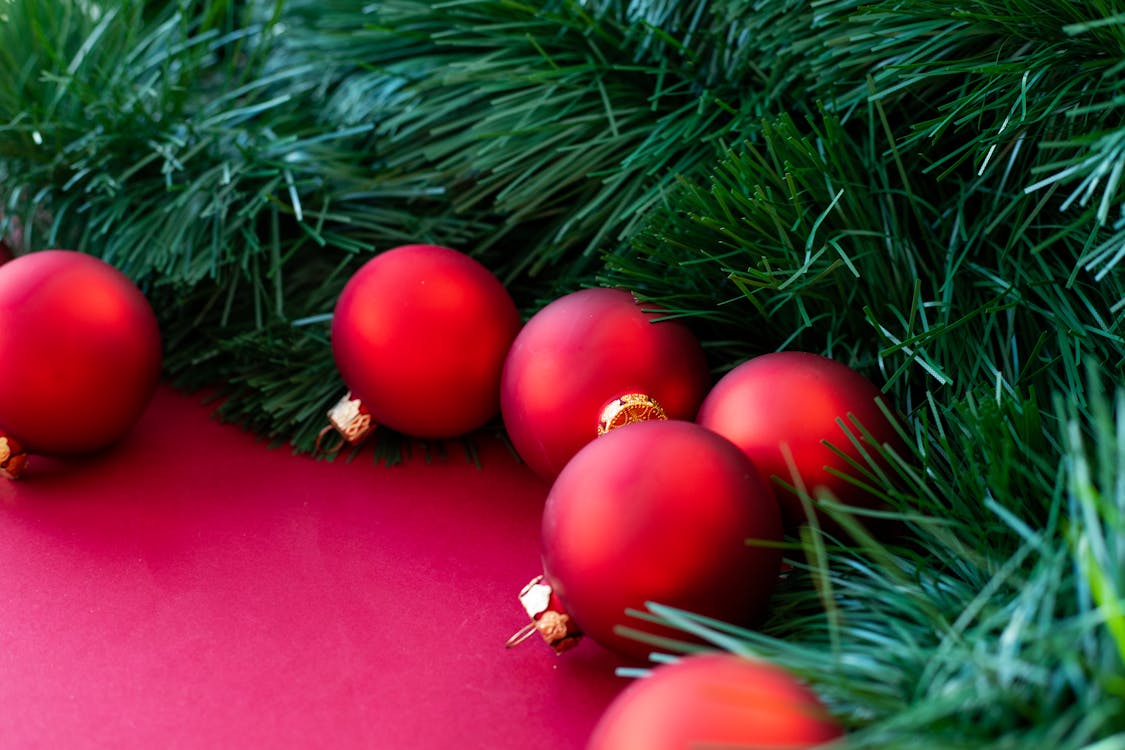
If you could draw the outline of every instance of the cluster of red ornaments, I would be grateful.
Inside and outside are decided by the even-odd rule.
[[[896,434],[878,405],[879,390],[853,369],[824,357],[795,351],[765,355],[743,363],[712,384],[703,350],[688,328],[620,289],[584,289],[546,304],[522,326],[507,291],[482,265],[450,249],[416,245],[388,250],[359,270],[343,291],[333,317],[332,341],[336,361],[349,393],[330,417],[349,443],[362,438],[370,424],[383,424],[416,437],[450,437],[481,427],[499,412],[511,443],[530,468],[551,484],[542,519],[542,571],[519,596],[532,621],[511,643],[537,632],[559,653],[573,647],[584,635],[629,658],[643,660],[652,648],[630,634],[683,639],[684,635],[627,615],[653,601],[745,627],[762,620],[779,574],[783,533],[808,517],[801,498],[825,494],[852,505],[871,501],[848,477],[874,443],[893,442]],[[777,668],[731,656],[687,659],[656,671],[618,698],[592,739],[590,748],[673,748],[689,741],[771,743],[806,748],[840,734],[813,694]],[[675,704],[700,691],[726,694],[740,709],[700,697],[689,710]]]
[[[542,571],[519,596],[532,621],[523,634],[539,633],[559,653],[573,646],[584,635],[627,657],[643,660],[651,648],[632,634],[677,639],[685,636],[626,614],[654,601],[737,625],[752,626],[763,618],[780,571],[782,534],[808,516],[800,497],[825,493],[846,503],[865,504],[870,499],[847,477],[863,459],[866,441],[891,442],[896,435],[876,402],[880,392],[856,371],[819,355],[791,352],[763,355],[737,366],[713,385],[702,347],[686,326],[617,289],[585,289],[554,300],[524,323],[505,287],[483,265],[461,252],[431,245],[409,245],[380,253],[358,270],[340,294],[332,322],[332,352],[349,393],[328,415],[345,442],[358,443],[377,424],[420,438],[450,438],[474,431],[500,415],[513,446],[531,469],[551,484],[542,519]],[[0,260],[0,472],[18,476],[28,453],[66,455],[101,450],[123,437],[154,393],[161,367],[161,345],[156,320],[143,295],[122,273],[92,256],[61,250]],[[763,705],[771,726],[800,729],[698,737],[709,742],[788,742],[795,747],[830,738],[838,731],[797,683],[759,663],[687,660],[661,669],[623,695],[592,741],[591,748],[679,747],[635,734],[630,706],[673,704],[662,684],[711,679],[739,684],[723,693],[757,701],[761,681],[782,686],[766,691],[813,712],[797,719]],[[714,727],[730,726],[720,705],[708,703]],[[669,724],[660,736],[673,738],[679,730]]]
[[[893,440],[893,432],[878,405],[879,390],[854,370],[819,355],[791,351],[761,356],[739,365],[713,385],[702,347],[687,327],[618,289],[584,289],[553,300],[522,325],[516,307],[501,283],[476,260],[448,248],[411,244],[375,256],[352,277],[341,294],[333,317],[332,346],[355,416],[420,438],[449,438],[479,428],[500,413],[511,443],[529,467],[552,484],[543,515],[543,580],[579,631],[624,654],[644,658],[646,646],[617,632],[628,609],[656,601],[736,623],[752,623],[763,614],[778,573],[781,535],[807,517],[799,496],[773,481],[772,477],[855,504],[866,499],[845,477],[863,449],[843,426],[854,420],[879,442]]]

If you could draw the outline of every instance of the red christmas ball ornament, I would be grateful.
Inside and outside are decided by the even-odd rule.
[[[15,257],[14,253],[8,245],[2,240],[0,240],[0,265],[2,265]]]
[[[144,295],[123,273],[96,257],[65,250],[46,250],[21,256],[0,266],[0,434],[5,437],[0,456],[6,452],[9,465],[24,452],[57,455],[81,454],[101,450],[120,439],[140,417],[156,389],[161,369],[161,341],[157,321]],[[19,464],[7,466],[8,474],[18,474]]]
[[[813,691],[777,665],[724,653],[712,653],[689,656],[654,668],[648,676],[636,679],[612,702],[595,727],[586,750],[689,750],[706,747],[782,748],[792,750],[818,747],[841,736],[843,732]]]
[[[638,302],[629,291],[601,288],[574,292],[549,303],[530,319],[514,341],[505,363],[501,385],[501,409],[506,430],[517,452],[537,474],[551,481],[583,446],[607,430],[624,423],[652,418],[692,419],[711,381],[701,344],[684,324],[660,319],[660,311]]]
[[[456,250],[432,245],[408,245],[385,251],[364,264],[346,284],[335,307],[331,335],[335,361],[352,398],[360,400],[374,423],[421,438],[451,438],[481,427],[499,411],[499,377],[507,351],[521,324],[520,314],[503,284],[478,261]]]
[[[651,601],[741,625],[751,625],[764,614],[779,574],[780,550],[747,542],[751,540],[778,542],[782,536],[781,516],[772,493],[751,462],[731,442],[689,421],[643,421],[616,429],[584,446],[561,472],[549,492],[542,519],[542,557],[544,577],[536,596],[554,595],[535,606],[520,596],[540,633],[559,651],[571,645],[579,632],[624,655],[644,659],[652,647],[614,631],[622,624],[649,633],[685,639],[685,634],[627,616],[626,609],[641,609]]]
[[[839,475],[855,472],[833,448],[861,464],[863,456],[840,424],[841,420],[855,436],[860,436],[856,421],[880,443],[897,443],[897,433],[875,401],[883,395],[876,386],[850,367],[823,356],[802,352],[779,352],[756,357],[734,368],[717,382],[700,407],[697,422],[738,444],[766,477],[776,476],[791,485],[794,477],[786,458],[786,449],[810,495],[825,489],[842,502],[862,507],[873,502],[867,493]],[[786,523],[794,527],[806,519],[799,497],[775,485]]]

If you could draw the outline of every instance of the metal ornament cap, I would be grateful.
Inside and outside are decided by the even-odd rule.
[[[317,452],[336,453],[346,444],[356,446],[363,442],[375,427],[370,414],[362,402],[349,391],[326,413],[330,425],[324,428],[318,436],[316,446]],[[323,448],[322,442],[326,434],[333,429],[338,433],[340,440],[329,448]]]
[[[628,393],[612,401],[602,410],[597,429],[597,435],[601,436],[616,428],[632,423],[655,420],[667,420],[667,414],[657,400],[646,394],[638,393]]]
[[[510,648],[520,644],[537,631],[544,640],[557,654],[561,654],[577,645],[583,635],[564,608],[550,585],[546,583],[543,574],[532,579],[523,589],[518,598],[530,618],[531,622],[512,636],[506,643],[506,647]]]
[[[24,470],[28,460],[28,454],[16,439],[0,434],[0,476],[11,480],[18,479]]]

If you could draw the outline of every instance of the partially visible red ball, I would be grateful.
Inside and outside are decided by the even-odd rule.
[[[613,701],[598,722],[588,742],[587,750],[690,750],[707,747],[783,748],[789,750],[812,749],[842,736],[842,730],[813,691],[777,665],[724,653],[711,653],[685,657],[675,662],[658,666],[647,676],[634,681]]]
[[[499,378],[507,351],[521,324],[520,314],[505,287],[483,264],[457,250],[431,245],[408,245],[385,251],[364,264],[346,284],[335,307],[331,335],[335,360],[345,385],[371,414],[373,422],[415,437],[448,438],[465,434],[484,425],[499,412]]]
[[[856,473],[846,460],[829,445],[863,466],[863,457],[838,422],[842,421],[855,436],[863,438],[854,421],[870,432],[878,443],[897,443],[897,433],[875,401],[883,395],[875,385],[850,367],[824,356],[802,352],[779,352],[756,357],[737,366],[717,382],[700,407],[697,422],[729,439],[744,451],[767,478],[775,476],[792,485],[794,477],[785,457],[784,446],[790,451],[796,469],[810,494],[826,489],[839,501],[862,507],[874,503],[869,494],[839,475]],[[787,523],[796,526],[807,518],[797,495],[774,484]]]
[[[145,297],[129,278],[103,260],[68,250],[46,250],[23,255],[0,266],[0,430],[16,438],[28,452],[52,455],[82,454],[105,448],[120,439],[140,417],[156,389],[161,369],[161,340],[157,321]]]
[[[1,265],[14,258],[14,254],[10,247],[2,240],[0,240],[0,265]]]
[[[577,291],[551,302],[532,317],[514,341],[504,367],[501,389],[501,408],[505,427],[516,451],[539,476],[553,480],[577,451],[598,435],[598,423],[604,409],[613,401],[628,394],[643,394],[655,400],[669,419],[693,419],[711,381],[702,347],[686,325],[670,320],[659,320],[659,311],[636,300],[628,290],[600,288]]]
[[[622,654],[643,660],[652,647],[614,631],[620,624],[651,633],[683,639],[688,636],[626,615],[627,608],[641,610],[650,601],[745,626],[754,624],[764,613],[778,577],[781,554],[777,548],[747,543],[752,540],[776,543],[782,538],[781,517],[771,490],[745,455],[726,439],[689,421],[637,422],[615,429],[582,448],[559,475],[549,493],[542,520],[542,556],[546,580],[581,633]]]

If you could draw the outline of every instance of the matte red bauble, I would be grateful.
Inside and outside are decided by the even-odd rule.
[[[602,288],[577,291],[551,302],[530,319],[513,344],[504,367],[501,389],[501,406],[505,427],[516,451],[537,474],[551,481],[579,449],[599,435],[599,423],[611,408],[621,408],[611,420],[630,421],[651,416],[692,420],[711,380],[700,343],[684,325],[670,320],[656,321],[661,313],[635,300],[630,291]]]
[[[698,748],[774,748],[796,750],[818,747],[843,735],[840,726],[833,720],[815,693],[777,665],[724,653],[693,655],[655,667],[647,677],[638,678],[617,696],[600,719],[589,740],[586,750],[694,750]]]
[[[407,245],[383,252],[364,264],[346,284],[335,307],[331,336],[336,365],[351,394],[369,411],[373,422],[409,435],[426,438],[451,438],[481,427],[498,413],[500,375],[506,353],[521,324],[520,314],[504,286],[480,263],[461,252],[434,245]]]
[[[145,297],[125,275],[100,259],[73,251],[49,250],[23,255],[0,266],[0,429],[30,453],[62,455],[85,453],[105,448],[123,436],[142,414],[157,387],[161,366],[161,341],[157,321]]]
[[[883,394],[872,383],[848,366],[820,355],[801,352],[781,352],[760,356],[742,363],[720,379],[702,403],[697,420],[702,425],[730,439],[744,451],[766,477],[776,476],[789,485],[794,481],[782,447],[787,445],[802,482],[814,498],[819,490],[827,490],[839,501],[859,506],[871,503],[869,495],[839,475],[856,471],[833,448],[863,465],[861,454],[838,422],[843,422],[854,435],[860,436],[856,421],[880,443],[897,443],[897,434],[875,401]],[[774,485],[787,523],[795,526],[807,519],[799,499],[793,492]]]
[[[549,492],[542,520],[542,556],[545,580],[578,630],[605,646],[643,660],[652,647],[614,631],[621,624],[647,632],[684,639],[688,636],[627,616],[626,609],[643,609],[647,602],[655,602],[741,625],[752,625],[765,611],[779,573],[780,553],[776,548],[748,544],[748,540],[779,541],[782,535],[780,515],[772,493],[751,462],[731,442],[689,421],[643,421],[615,429],[582,448],[562,471]]]

